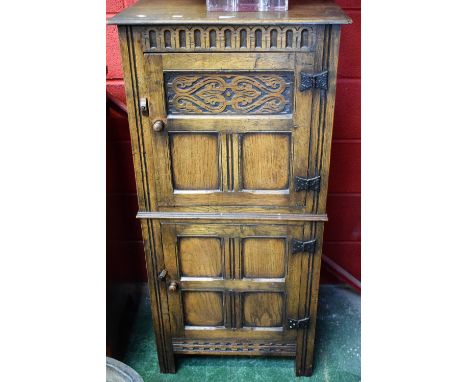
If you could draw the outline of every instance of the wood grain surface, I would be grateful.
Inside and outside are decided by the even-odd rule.
[[[280,278],[285,277],[285,266],[287,262],[287,241],[283,238],[245,238],[242,242],[243,277],[252,278]]]
[[[352,22],[333,1],[321,0],[312,1],[302,0],[291,2],[288,12],[207,12],[205,0],[173,0],[169,2],[164,0],[140,0],[139,2],[110,19],[109,23],[122,25],[171,24],[244,24],[254,23],[263,24],[297,24],[306,23],[329,24],[346,24]]]

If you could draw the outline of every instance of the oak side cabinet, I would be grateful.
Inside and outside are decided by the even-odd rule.
[[[334,3],[325,0],[291,1],[289,12],[255,12],[229,13],[207,12],[204,0],[142,0],[108,21],[118,26],[138,195],[139,213],[143,235],[153,318],[160,369],[162,373],[176,373],[175,359],[177,354],[278,356],[295,357],[296,375],[311,375],[324,223],[327,219],[326,204],[340,31],[340,25],[352,22]]]

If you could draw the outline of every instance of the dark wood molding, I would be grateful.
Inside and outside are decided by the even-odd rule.
[[[143,219],[162,219],[185,220],[258,220],[265,221],[263,220],[272,221],[314,221],[325,222],[329,220],[326,214],[320,214],[316,215],[308,214],[260,214],[238,213],[206,213],[184,212],[143,212],[139,211],[136,218]]]

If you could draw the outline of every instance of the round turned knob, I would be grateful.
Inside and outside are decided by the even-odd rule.
[[[155,132],[159,132],[163,130],[164,126],[164,122],[161,120],[156,120],[153,124],[153,129]]]
[[[169,291],[172,291],[173,292],[177,290],[177,283],[176,281],[172,281],[169,286]]]

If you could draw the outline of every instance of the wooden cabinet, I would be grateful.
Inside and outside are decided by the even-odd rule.
[[[162,372],[175,372],[175,354],[266,355],[296,357],[296,375],[311,375],[322,240],[327,190],[340,25],[350,21],[332,2],[292,3],[288,12],[208,13],[203,1],[167,1],[143,0],[112,19],[119,29],[139,204],[146,258],[160,368]]]

